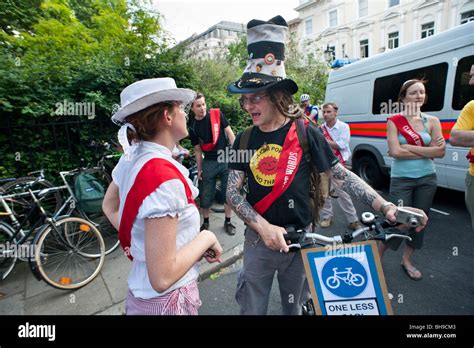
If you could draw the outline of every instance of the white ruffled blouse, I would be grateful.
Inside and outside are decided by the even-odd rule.
[[[132,236],[130,252],[134,259],[131,271],[128,278],[128,286],[135,297],[149,299],[162,295],[182,286],[198,278],[199,270],[196,264],[179,280],[163,293],[158,293],[152,287],[148,275],[145,259],[145,247],[144,243],[145,233],[144,218],[160,218],[165,216],[178,217],[178,223],[176,235],[176,246],[177,250],[195,238],[199,231],[200,215],[195,205],[188,204],[183,183],[178,179],[173,179],[165,182],[145,199],[140,207],[132,228]],[[134,182],[139,171],[146,162],[153,158],[162,158],[167,160],[177,167],[186,179],[192,191],[193,198],[196,198],[199,192],[193,185],[190,179],[188,170],[178,162],[173,159],[170,149],[156,143],[143,141],[138,145],[130,159],[122,157],[112,173],[114,183],[119,187],[120,201],[120,209],[119,213],[121,218],[127,195]]]

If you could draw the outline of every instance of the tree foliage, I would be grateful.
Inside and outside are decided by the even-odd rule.
[[[179,53],[168,49],[169,39],[161,28],[158,14],[151,11],[143,1],[107,0],[23,0],[13,2],[2,2],[0,9],[2,15],[0,36],[0,112],[2,119],[0,142],[2,176],[20,176],[31,170],[43,167],[55,175],[57,171],[78,166],[80,156],[90,160],[91,154],[85,145],[91,140],[97,141],[115,139],[117,128],[109,121],[114,104],[119,104],[119,96],[122,88],[139,79],[166,76],[174,77],[179,86],[190,87],[196,77],[190,64],[180,61]],[[66,103],[87,103],[94,106],[95,116],[58,113],[58,106]]]
[[[0,135],[0,177],[25,175],[28,171],[45,168],[54,179],[58,171],[75,168],[81,157],[91,161],[93,153],[86,146],[89,141],[109,141],[116,138],[117,127],[111,123],[110,118],[115,105],[120,103],[119,96],[124,87],[140,79],[169,76],[174,78],[180,87],[186,87],[203,92],[209,107],[220,107],[236,133],[251,124],[250,117],[240,109],[237,96],[227,93],[227,85],[240,77],[248,59],[245,35],[229,47],[226,55],[214,60],[183,59],[182,46],[170,48],[174,41],[161,26],[159,14],[151,8],[151,0],[5,0],[0,3],[0,111],[2,121]],[[301,93],[309,93],[316,103],[323,102],[328,66],[313,60],[304,60],[290,39],[287,50],[285,64],[288,76],[296,81],[299,87],[298,98]],[[83,103],[94,107],[94,115],[77,113],[72,106]],[[63,109],[73,111],[64,114]]]

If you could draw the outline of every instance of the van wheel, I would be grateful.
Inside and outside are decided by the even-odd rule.
[[[384,183],[385,179],[377,161],[373,157],[369,156],[363,156],[354,163],[354,169],[355,173],[367,183],[374,188],[380,188]]]

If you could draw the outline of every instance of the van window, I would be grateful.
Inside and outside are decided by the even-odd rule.
[[[426,92],[428,96],[428,102],[420,109],[424,112],[435,111],[439,111],[443,108],[448,67],[448,63],[442,63],[408,71],[398,72],[394,74],[375,79],[372,109],[372,114],[391,114],[400,112],[397,105],[398,93],[403,83],[408,80],[416,78],[420,79],[423,78],[428,81],[426,85]]]
[[[329,92],[328,90],[328,95],[333,95],[332,100],[326,100],[326,102],[334,102],[340,106],[339,111],[339,116],[354,115],[364,115],[368,113],[370,105],[367,98],[356,98],[352,97],[360,95],[361,91],[366,91],[366,93],[370,93],[370,81],[362,81],[351,84],[347,84],[339,87],[333,88]]]
[[[469,101],[474,100],[474,86],[470,86],[468,83],[470,79],[470,73],[471,67],[474,63],[474,55],[463,58],[457,62],[456,74],[454,83],[452,103],[452,108],[455,110],[461,110]]]

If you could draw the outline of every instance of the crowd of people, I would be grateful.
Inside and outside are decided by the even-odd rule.
[[[118,230],[122,246],[133,264],[128,280],[127,314],[197,314],[200,303],[197,281],[198,273],[197,263],[204,258],[209,262],[220,262],[222,248],[215,234],[210,231],[209,210],[213,202],[217,177],[226,193],[224,231],[235,236],[236,228],[231,221],[232,210],[246,224],[243,264],[238,280],[236,295],[241,314],[266,314],[273,280],[276,272],[282,301],[283,314],[294,315],[301,314],[302,304],[311,297],[300,252],[290,252],[284,237],[286,225],[307,230],[313,229],[309,187],[312,167],[306,160],[296,134],[296,120],[304,118],[311,160],[318,171],[331,177],[331,191],[334,198],[327,199],[319,214],[319,223],[322,228],[330,226],[333,217],[332,200],[338,200],[350,228],[357,229],[360,225],[351,196],[370,207],[392,222],[399,204],[423,216],[420,226],[411,230],[412,241],[406,244],[401,263],[406,274],[413,280],[421,280],[422,274],[412,262],[413,251],[421,248],[425,229],[436,188],[436,174],[432,159],[445,156],[445,143],[438,118],[420,112],[426,100],[426,81],[417,79],[406,81],[400,88],[399,99],[404,111],[389,118],[387,134],[390,156],[394,158],[391,175],[390,198],[388,202],[361,179],[344,166],[351,154],[349,146],[350,130],[347,124],[337,119],[338,105],[329,101],[321,106],[323,123],[318,125],[319,107],[310,104],[310,94],[302,93],[298,106],[293,97],[298,91],[298,85],[286,75],[284,61],[285,43],[288,27],[284,19],[278,16],[267,21],[251,20],[247,26],[248,63],[241,77],[228,85],[228,92],[238,95],[241,107],[252,120],[252,127],[236,136],[223,113],[217,107],[208,110],[204,94],[177,87],[172,78],[157,78],[139,81],[125,88],[120,95],[121,107],[113,116],[114,122],[120,125],[119,139],[124,149],[124,155],[113,172],[113,182],[108,189],[103,204],[104,212]],[[453,130],[453,141],[463,146],[474,146],[474,103],[469,102]],[[188,178],[188,171],[179,161],[179,153],[187,153],[178,142],[189,134],[193,147],[199,176],[202,180],[200,193]],[[218,160],[218,153],[231,145],[233,151],[245,150],[253,154],[250,160],[225,163]],[[467,177],[466,203],[471,202],[474,195],[474,159]],[[379,247],[380,256],[388,249],[400,246],[382,243]],[[199,193],[200,199],[201,218],[195,200]],[[187,122],[189,108],[194,116]],[[247,187],[245,194],[242,189],[245,182]]]

